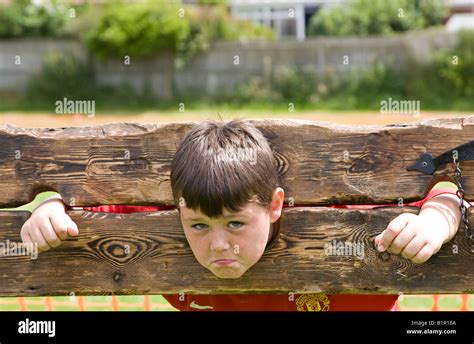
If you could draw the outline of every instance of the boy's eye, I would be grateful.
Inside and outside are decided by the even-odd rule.
[[[208,226],[205,224],[203,224],[199,223],[201,224],[196,224],[190,227],[197,229],[198,230],[203,230],[207,228]]]
[[[228,226],[232,229],[236,229],[240,228],[243,224],[243,223],[236,221],[231,221],[233,222],[229,222]]]

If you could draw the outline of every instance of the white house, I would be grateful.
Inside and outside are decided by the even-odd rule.
[[[233,18],[249,20],[266,26],[272,28],[275,32],[278,38],[295,38],[299,40],[304,40],[306,36],[306,29],[312,15],[322,7],[343,5],[346,0],[296,0],[292,1],[278,0],[228,0],[228,4]],[[474,0],[443,0],[449,8],[451,14],[447,21],[447,30],[456,30],[460,28],[472,28],[474,17]]]
[[[304,40],[306,36],[306,26],[313,14],[322,6],[332,6],[341,4],[345,0],[334,0],[330,1],[326,0],[296,0],[292,1],[278,0],[267,1],[263,0],[229,0],[228,3],[232,16],[238,19],[246,19],[272,28],[275,32],[278,38],[292,38],[296,37],[299,40]]]

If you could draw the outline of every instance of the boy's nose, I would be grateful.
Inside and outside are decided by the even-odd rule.
[[[211,250],[216,251],[223,251],[228,250],[231,246],[229,241],[224,231],[217,230],[212,234],[211,241],[211,247],[210,245]]]

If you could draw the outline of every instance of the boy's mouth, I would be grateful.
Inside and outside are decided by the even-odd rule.
[[[222,266],[228,266],[232,264],[237,262],[236,260],[230,259],[219,259],[212,262],[213,265]]]

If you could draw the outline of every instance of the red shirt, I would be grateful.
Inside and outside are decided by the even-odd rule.
[[[197,311],[201,310],[226,311],[236,310],[243,311],[365,311],[386,311],[394,308],[398,295],[377,295],[355,294],[349,295],[320,293],[316,294],[238,294],[208,295],[192,295],[188,294],[176,295],[162,295],[173,307],[183,311]],[[138,206],[116,205],[106,205],[94,207],[84,207],[84,210],[96,212],[128,213],[154,211],[174,209],[174,206]],[[455,194],[455,190],[448,188],[433,189],[424,199],[405,205],[420,207],[428,200],[441,194]],[[333,208],[370,209],[386,205],[333,205],[327,206]],[[387,204],[395,206],[395,204]]]

